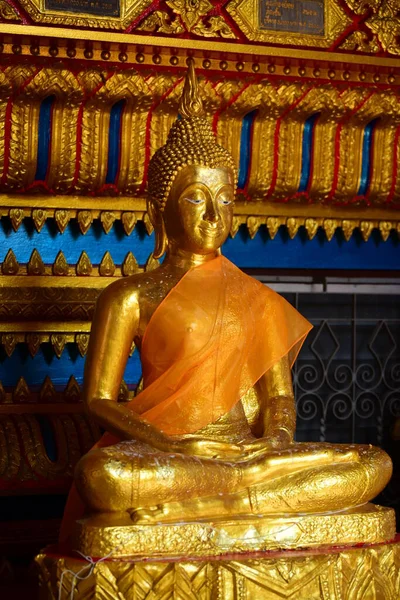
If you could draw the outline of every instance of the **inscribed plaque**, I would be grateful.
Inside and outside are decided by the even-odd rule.
[[[45,0],[45,9],[60,11],[64,13],[72,13],[89,14],[99,16],[109,16],[116,17],[120,16],[120,0]]]
[[[324,35],[324,0],[260,0],[260,29],[318,35]]]

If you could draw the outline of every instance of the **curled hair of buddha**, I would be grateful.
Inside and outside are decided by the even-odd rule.
[[[191,165],[213,168],[226,167],[230,168],[236,177],[236,168],[232,157],[229,152],[217,143],[216,138],[209,122],[205,117],[202,101],[199,95],[198,84],[195,72],[193,60],[190,60],[179,110],[179,116],[170,130],[166,144],[154,154],[149,164],[148,173],[148,190],[158,209],[163,211],[175,178],[179,171],[185,167]]]

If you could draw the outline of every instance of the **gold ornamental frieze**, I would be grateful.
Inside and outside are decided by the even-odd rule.
[[[341,48],[345,50],[355,50],[365,52],[379,52],[380,47],[391,54],[400,55],[400,47],[398,43],[398,39],[400,34],[400,20],[398,3],[394,0],[382,0],[367,3],[361,0],[345,0],[348,7],[358,15],[366,15],[365,23],[370,33],[369,37],[365,32],[357,31],[354,32],[342,43]],[[373,35],[371,39],[371,32]]]
[[[329,242],[337,229],[342,229],[346,242],[351,238],[355,230],[359,230],[364,241],[368,241],[373,231],[377,230],[383,241],[388,239],[392,231],[400,234],[400,216],[397,210],[377,207],[350,207],[326,206],[321,203],[313,205],[288,203],[283,204],[265,201],[249,201],[239,196],[234,206],[234,214],[230,235],[234,238],[242,225],[247,229],[249,236],[253,239],[261,227],[265,227],[272,240],[282,226],[286,228],[291,239],[295,238],[301,228],[304,228],[309,239],[313,239],[319,229],[323,230]],[[33,224],[38,232],[48,219],[54,219],[57,228],[62,234],[70,221],[75,219],[83,236],[87,233],[95,221],[100,221],[104,232],[108,234],[116,221],[120,221],[126,235],[131,235],[140,220],[149,236],[153,231],[146,208],[146,197],[106,197],[100,198],[61,196],[53,197],[35,196],[35,204],[45,206],[53,203],[55,198],[58,205],[66,208],[33,209],[27,206],[15,207],[23,203],[19,199],[0,195],[3,204],[0,208],[0,216],[9,218],[15,232],[25,219],[32,219]],[[1,264],[1,275],[100,276],[104,277],[125,275],[130,275],[142,269],[151,270],[157,263],[150,254],[145,265],[139,266],[133,254],[129,251],[121,264],[115,264],[112,255],[106,250],[99,265],[92,265],[89,257],[85,251],[82,252],[77,263],[73,265],[68,264],[61,250],[52,265],[45,265],[38,251],[34,250],[28,263],[20,264],[18,258],[10,248],[5,255]],[[109,202],[110,210],[101,210]],[[25,196],[25,204],[31,203],[29,197]],[[89,208],[78,210],[77,206]],[[39,224],[37,218],[38,212],[40,216]]]
[[[53,382],[50,377],[46,376],[41,385],[30,388],[22,375],[13,388],[4,387],[0,380],[0,415],[39,414],[84,414],[84,407],[81,401],[81,387],[72,374],[67,383],[61,387],[58,382]],[[135,396],[135,389],[130,389],[124,380],[122,380],[118,398],[118,402],[126,402]],[[36,355],[32,351],[32,345],[39,345],[35,334],[31,334],[31,339],[28,343],[31,356]],[[100,432],[90,420],[93,436],[97,440]],[[87,339],[84,343],[85,347],[84,353],[78,339],[77,343],[83,356],[87,349]]]
[[[355,228],[360,228],[365,240],[376,227],[384,239],[398,227],[396,206],[400,197],[399,141],[400,107],[397,86],[371,82],[345,87],[332,81],[282,80],[276,72],[265,77],[255,73],[243,80],[208,73],[201,79],[200,92],[208,115],[216,114],[213,123],[219,141],[225,141],[242,176],[232,229],[233,236],[241,224],[246,224],[252,237],[261,225],[266,225],[272,236],[282,224],[287,227],[292,238],[303,225],[311,238],[321,226],[329,237],[340,226],[348,239]],[[60,231],[64,231],[71,219],[77,219],[81,233],[86,234],[95,219],[100,219],[105,233],[109,232],[116,220],[121,220],[126,234],[131,234],[138,220],[143,220],[149,234],[152,229],[145,207],[147,166],[149,158],[165,140],[178,108],[177,104],[183,83],[178,71],[150,72],[139,67],[120,70],[93,68],[74,72],[67,68],[45,67],[37,69],[27,65],[8,66],[0,76],[0,120],[3,124],[0,140],[0,188],[1,216],[9,216],[16,231],[24,218],[31,217],[38,232],[48,218],[54,218]],[[37,182],[39,119],[42,103],[49,98],[53,98],[50,134],[51,152],[44,179]],[[107,156],[110,140],[110,113],[118,103],[122,103],[119,148],[119,168],[113,181],[107,180]],[[307,185],[303,188],[304,169],[303,144],[311,118],[315,119],[312,136],[312,165],[308,168]],[[363,190],[363,147],[366,129],[373,125],[373,139],[367,171],[368,183]],[[246,166],[240,163],[241,151],[246,144],[251,158]],[[251,117],[252,136],[243,135],[244,121]],[[113,269],[111,263],[102,270],[107,274]]]
[[[11,21],[7,33],[17,23],[22,32],[31,35],[33,27],[54,25],[81,29],[81,37],[85,29],[90,35],[85,37],[93,42],[100,37],[95,34],[104,31],[104,42],[111,43],[113,32],[123,32],[127,39],[119,42],[128,43],[133,32],[139,40],[133,43],[152,44],[148,38],[152,34],[172,48],[178,37],[181,41],[188,40],[193,49],[199,49],[202,41],[219,42],[225,47],[219,50],[241,52],[243,43],[250,47],[259,42],[280,45],[284,47],[311,48],[352,53],[399,55],[400,49],[398,38],[400,31],[400,20],[395,2],[388,0],[367,3],[359,0],[271,0],[231,0],[222,3],[209,0],[168,0],[164,3],[153,4],[148,0],[19,0],[11,5],[4,0],[0,4],[1,17],[6,23]],[[102,49],[102,60],[108,61],[111,55],[108,47]],[[88,60],[94,58],[93,47],[87,47],[86,52]],[[52,57],[58,54],[57,43],[52,45]]]
[[[0,322],[0,342],[9,358],[12,355],[17,345],[21,343],[26,345],[31,356],[34,357],[38,352],[42,343],[50,343],[57,358],[60,358],[66,348],[67,343],[75,344],[81,356],[85,356],[87,352],[91,325],[91,321],[68,321],[60,322],[48,320],[50,321],[37,321],[33,322],[19,321],[8,323]],[[132,355],[136,348],[134,343],[132,343],[130,353]],[[63,305],[67,305],[66,301]]]

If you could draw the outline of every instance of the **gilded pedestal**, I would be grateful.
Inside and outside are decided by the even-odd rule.
[[[49,550],[35,558],[40,570],[41,591],[40,600],[68,600],[72,598],[82,600],[131,600],[136,599],[167,600],[281,600],[285,598],[297,600],[397,600],[400,596],[400,540],[391,543],[338,549],[311,550],[261,553],[257,554],[247,553],[217,560],[203,559],[195,561],[159,561],[107,560],[100,562],[91,570],[83,559],[58,556]],[[75,573],[89,576],[81,581],[74,578]],[[64,571],[62,587],[59,593],[60,578]]]
[[[41,600],[107,600],[160,599],[201,600],[280,600],[285,597],[294,600],[396,600],[400,597],[400,538],[394,538],[394,512],[390,509],[368,505],[360,509],[329,515],[312,515],[293,518],[261,518],[181,524],[137,525],[128,524],[124,518],[116,516],[105,525],[99,517],[78,522],[74,545],[87,559],[75,554],[61,554],[57,548],[49,548],[35,558],[40,574]]]
[[[174,524],[134,525],[126,516],[109,513],[105,515],[78,521],[73,546],[86,556],[103,557],[111,554],[112,558],[161,558],[182,557],[199,558],[230,555],[238,553],[306,549],[313,547],[360,544],[365,543],[374,544],[393,539],[395,535],[395,523],[394,510],[387,508],[368,504],[360,508],[329,514],[237,518],[193,521],[188,523]]]

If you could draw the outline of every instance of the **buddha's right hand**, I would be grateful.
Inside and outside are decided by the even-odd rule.
[[[243,449],[237,444],[212,440],[194,436],[185,438],[174,440],[174,451],[178,453],[205,458],[227,460],[240,458],[243,454]]]

